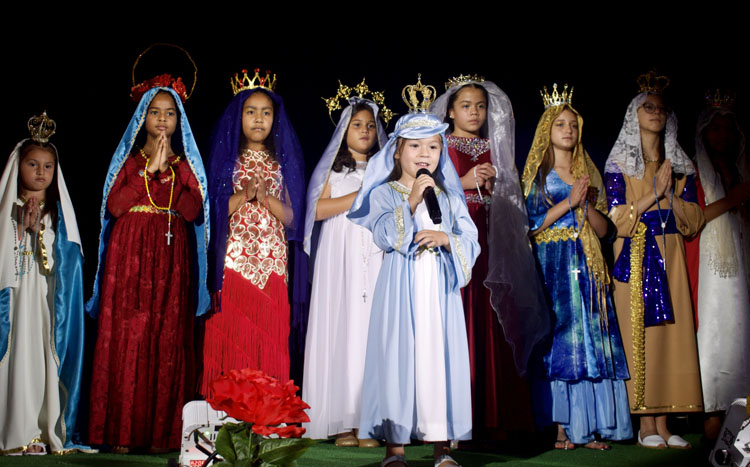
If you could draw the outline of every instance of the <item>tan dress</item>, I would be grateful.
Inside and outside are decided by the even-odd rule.
[[[674,206],[681,204],[683,215],[674,217],[680,234],[666,234],[666,257],[660,234],[656,239],[662,258],[666,258],[667,276],[674,315],[674,322],[645,328],[645,382],[643,394],[636,394],[635,382],[640,366],[634,363],[633,324],[631,316],[629,283],[613,280],[613,291],[618,319],[631,377],[627,382],[627,387],[631,410],[635,414],[653,414],[669,412],[698,412],[703,410],[701,386],[692,305],[682,236],[692,236],[704,225],[703,212],[697,204],[684,201],[679,196],[683,191],[688,177],[683,177],[675,182]],[[614,245],[615,258],[619,257],[623,247],[624,237],[634,237],[638,226],[638,217],[630,213],[635,211],[635,201],[653,192],[652,180],[659,164],[646,162],[643,179],[635,179],[623,174],[626,186],[626,203],[612,208],[609,215],[617,227],[619,236]],[[661,209],[666,210],[669,206],[668,196],[659,201]],[[655,204],[648,210],[655,210]]]

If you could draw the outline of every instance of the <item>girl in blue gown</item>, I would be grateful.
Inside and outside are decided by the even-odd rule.
[[[609,294],[609,275],[603,258],[599,239],[607,234],[609,226],[605,216],[606,199],[601,176],[581,144],[582,117],[571,107],[567,86],[561,97],[555,87],[552,97],[544,93],[546,109],[539,122],[523,174],[524,195],[529,216],[532,241],[544,279],[549,301],[555,316],[553,335],[544,352],[542,382],[537,380],[535,402],[542,424],[556,423],[558,427],[556,449],[573,449],[577,443],[587,448],[606,450],[611,447],[596,437],[617,440],[632,438],[632,431],[624,379],[629,377],[618,325]]]
[[[450,440],[466,440],[471,438],[471,421],[470,372],[467,339],[460,290],[470,279],[470,271],[479,252],[476,228],[468,213],[458,175],[450,162],[444,134],[447,127],[437,116],[423,113],[412,113],[401,118],[385,147],[369,160],[361,189],[350,211],[349,218],[372,231],[375,244],[386,252],[375,288],[367,344],[360,426],[360,432],[388,443],[383,465],[405,465],[404,446],[413,438],[434,443],[435,466],[458,465],[448,454]],[[424,189],[432,186],[442,214],[441,222],[433,223],[423,201]],[[421,167],[434,175],[416,175]]]

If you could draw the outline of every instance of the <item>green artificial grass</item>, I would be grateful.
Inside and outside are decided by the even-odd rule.
[[[477,450],[462,449],[453,452],[453,457],[465,467],[484,466],[508,467],[553,466],[586,467],[655,466],[704,466],[708,464],[707,459],[713,445],[702,443],[699,435],[684,435],[693,446],[692,450],[681,450],[673,449],[657,450],[641,448],[631,443],[612,443],[612,451],[596,451],[580,448],[571,451],[549,450],[546,442],[531,444],[525,441],[499,443],[493,449]],[[26,466],[99,466],[106,467],[167,466],[169,458],[178,458],[178,453],[158,455],[74,454],[63,456],[48,456],[0,457],[0,467]],[[301,467],[343,466],[350,467],[378,467],[385,453],[385,448],[364,449],[356,448],[336,448],[331,440],[312,446],[297,463]],[[429,467],[433,466],[431,445],[416,445],[405,448],[409,467]]]

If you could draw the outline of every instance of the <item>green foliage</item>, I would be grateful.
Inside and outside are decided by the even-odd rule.
[[[295,460],[301,456],[309,446],[315,444],[315,441],[307,438],[283,438],[279,439],[267,439],[260,445],[259,456],[264,462],[273,465],[287,466],[296,465]]]
[[[224,460],[214,466],[220,467],[271,467],[276,466],[293,467],[297,465],[296,460],[304,453],[307,448],[316,442],[310,439],[293,438],[267,439],[253,432],[250,424],[244,423],[237,424],[231,423],[225,423],[217,435],[215,446],[219,454]]]

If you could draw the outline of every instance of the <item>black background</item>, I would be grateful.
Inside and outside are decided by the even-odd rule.
[[[400,97],[403,85],[414,83],[418,72],[442,94],[446,79],[462,73],[477,73],[496,83],[510,96],[516,117],[516,163],[522,169],[542,107],[539,90],[544,85],[569,83],[575,87],[573,105],[584,117],[583,143],[601,169],[619,131],[628,104],[637,91],[636,77],[655,66],[672,80],[665,97],[678,114],[681,144],[692,156],[695,120],[704,105],[704,92],[716,86],[738,90],[738,112],[742,121],[746,120],[747,94],[745,87],[746,47],[719,28],[706,35],[696,35],[691,27],[670,34],[654,23],[635,30],[590,33],[582,38],[565,29],[542,38],[526,32],[471,37],[471,27],[445,31],[454,34],[394,34],[387,38],[369,39],[362,27],[329,32],[246,28],[204,20],[213,29],[189,34],[173,23],[166,33],[150,23],[114,28],[62,25],[49,28],[23,18],[21,31],[4,33],[2,50],[4,99],[2,143],[8,155],[18,140],[27,137],[26,120],[46,109],[58,125],[54,139],[77,215],[85,253],[85,290],[89,295],[95,269],[102,187],[109,162],[136,106],[129,98],[132,66],[139,53],[154,42],[170,42],[188,49],[198,67],[197,85],[185,108],[205,162],[211,129],[232,96],[228,77],[243,68],[271,69],[277,76],[277,92],[281,94],[304,149],[308,177],[334,130],[321,98],[335,94],[339,80],[353,86],[365,76],[371,89],[385,91],[387,105],[400,115],[407,111]],[[166,48],[145,56],[135,73],[138,81],[166,71],[181,74],[189,88],[193,70],[179,50]],[[233,31],[218,33],[220,26]]]

